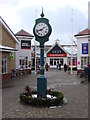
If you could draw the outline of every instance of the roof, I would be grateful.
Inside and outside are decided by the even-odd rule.
[[[49,50],[45,53],[49,53],[57,44],[66,54],[68,52],[62,47],[61,46],[58,42],[55,42],[50,49],[47,49]]]
[[[67,52],[70,56],[72,53],[72,48],[70,47],[64,47],[64,48]],[[76,55],[77,53],[77,47],[74,47],[73,45],[73,55]]]
[[[17,51],[17,49],[6,46],[4,46],[0,45],[0,51],[10,52],[14,51],[13,52]]]
[[[15,42],[19,43],[19,41],[16,37],[12,31],[6,23],[2,18],[0,15],[0,22],[3,26],[8,32],[15,41]]]
[[[90,35],[90,30],[87,28],[85,29],[77,34],[76,33],[75,37],[78,36]]]
[[[16,33],[16,36],[23,36],[34,37],[34,36],[22,29],[20,31]]]

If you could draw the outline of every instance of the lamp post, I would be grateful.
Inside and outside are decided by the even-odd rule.
[[[71,75],[72,73],[73,64],[72,66],[73,61],[73,8],[72,10],[71,18],[72,28],[72,33],[71,44],[72,44],[71,47]]]
[[[33,32],[35,36],[35,40],[39,42],[40,44],[40,74],[38,78],[37,76],[37,96],[38,98],[43,97],[41,98],[46,98],[47,90],[47,79],[44,75],[44,47],[45,41],[46,43],[49,39],[49,35],[50,36],[52,30],[50,24],[49,25],[49,20],[47,18],[43,18],[44,16],[43,10],[42,8],[41,18],[36,19],[34,29],[33,27]]]
[[[34,40],[35,50],[35,75],[37,71],[36,59],[36,42]]]

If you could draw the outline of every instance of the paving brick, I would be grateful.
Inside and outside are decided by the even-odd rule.
[[[60,71],[54,70],[56,69],[52,69],[47,72],[45,72],[45,76],[47,77],[47,84],[48,88],[59,91],[62,91],[67,99],[68,103],[62,106],[58,106],[55,108],[41,108],[33,107],[26,105],[21,104],[19,98],[20,93],[24,91],[25,86],[28,85],[33,89],[36,89],[37,87],[37,75],[33,73],[29,75],[16,76],[16,77],[9,81],[5,81],[3,82],[2,97],[2,112],[3,118],[87,118],[88,116],[88,83],[86,84],[80,84],[81,80],[83,80],[83,78],[78,77],[76,74],[76,72],[73,72],[73,75],[66,73],[62,70]]]

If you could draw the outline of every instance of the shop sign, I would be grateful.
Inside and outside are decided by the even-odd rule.
[[[61,48],[61,47],[56,44],[47,54],[47,57],[66,57],[67,56],[66,52],[62,49]]]
[[[29,40],[22,40],[21,43],[21,49],[31,49],[31,41]]]
[[[56,44],[48,53],[49,54],[65,54],[67,53]]]
[[[12,51],[10,54],[10,58],[13,59],[14,57],[14,53]]]
[[[47,54],[47,57],[66,57],[68,55],[66,54]]]
[[[82,54],[88,54],[88,43],[82,43]]]

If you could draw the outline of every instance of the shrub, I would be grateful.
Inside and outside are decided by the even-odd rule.
[[[52,96],[57,98],[51,99],[53,98],[44,98],[46,99],[40,98],[33,98],[33,97],[28,95],[25,93],[20,93],[20,99],[22,103],[35,106],[45,106],[49,107],[50,106],[54,106],[61,105],[63,102],[63,98],[64,96],[62,92],[54,91],[50,91],[52,90],[48,91],[47,89],[47,94]],[[32,94],[37,94],[37,91],[32,91]]]

